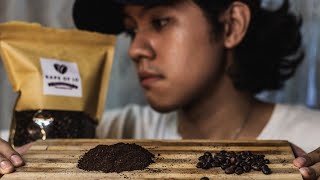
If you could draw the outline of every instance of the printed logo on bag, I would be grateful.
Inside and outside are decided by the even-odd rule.
[[[65,74],[67,71],[67,66],[66,66],[62,64],[61,65],[59,64],[54,64],[54,68],[57,69],[55,70],[62,74]]]
[[[76,63],[63,61],[54,59],[42,58],[40,58],[40,60],[43,76],[43,93],[46,95],[67,96],[76,97],[82,97],[82,92],[81,79],[78,67]]]

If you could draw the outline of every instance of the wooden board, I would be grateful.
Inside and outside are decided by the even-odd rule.
[[[49,140],[36,142],[30,150],[23,157],[26,162],[25,166],[20,168],[14,173],[3,176],[0,180],[22,179],[20,180],[35,179],[107,179],[199,179],[205,176],[211,179],[252,179],[259,180],[264,179],[287,180],[295,180],[302,179],[298,169],[292,163],[294,156],[291,147],[287,141],[221,141],[199,140],[160,141],[146,140],[85,140]],[[77,163],[80,156],[90,149],[99,144],[104,144],[111,145],[119,142],[132,143],[138,144],[149,150],[156,155],[155,163],[150,165],[148,169],[141,171],[136,171],[120,173],[111,173],[87,172],[77,168]],[[267,159],[272,162],[269,166],[274,173],[270,175],[265,175],[261,172],[253,171],[239,175],[234,174],[230,175],[225,174],[221,168],[212,168],[208,170],[196,169],[197,158],[207,151],[214,153],[222,150],[233,151],[252,151],[255,153],[265,154]]]

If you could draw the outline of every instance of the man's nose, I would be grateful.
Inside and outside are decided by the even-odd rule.
[[[154,58],[155,54],[152,44],[151,38],[145,33],[141,32],[137,32],[134,38],[132,38],[130,47],[129,48],[129,55],[132,60],[137,63],[138,61],[143,59],[148,60],[150,60]]]

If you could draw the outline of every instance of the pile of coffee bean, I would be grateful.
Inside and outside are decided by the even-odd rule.
[[[239,152],[229,151],[224,151],[224,150],[217,153],[213,155],[209,152],[205,152],[204,155],[200,156],[198,159],[199,161],[196,166],[198,168],[205,169],[209,169],[215,167],[221,167],[221,169],[223,169],[226,174],[233,174],[235,173],[239,175],[244,173],[246,172],[250,172],[251,170],[260,171],[267,175],[272,173],[271,169],[266,165],[271,163],[268,159],[265,159],[265,155],[259,154],[255,154],[250,151],[243,151]]]
[[[106,173],[115,172],[119,173],[125,171],[142,170],[148,167],[151,163],[155,163],[154,162],[153,158],[155,158],[154,154],[153,154],[146,149],[136,144],[117,143],[113,145],[99,145],[94,148],[90,150],[82,156],[78,162],[77,167],[86,171],[101,171]]]
[[[46,130],[47,135],[47,139],[64,138],[94,138],[95,136],[96,121],[95,121],[87,114],[83,112],[75,111],[65,111],[47,110],[43,110],[43,112],[51,115],[54,120],[50,126]],[[31,110],[29,111],[15,111],[14,116],[16,124],[15,133],[13,142],[15,146],[21,146],[28,143],[42,138],[41,128],[33,122],[33,117],[38,111]]]

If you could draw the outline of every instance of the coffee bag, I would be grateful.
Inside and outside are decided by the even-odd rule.
[[[19,93],[13,112],[13,116],[10,136],[10,140],[14,145],[19,146],[38,139],[55,138],[89,138],[94,137],[95,126],[101,118],[103,112],[114,53],[115,36],[76,30],[66,30],[43,27],[39,24],[19,22],[10,22],[8,23],[0,24],[0,53],[11,84],[14,91]]]

